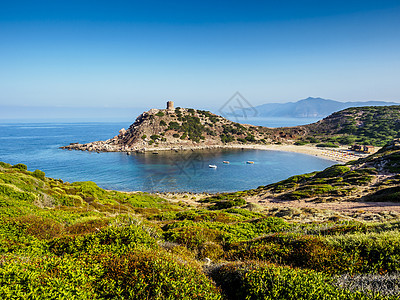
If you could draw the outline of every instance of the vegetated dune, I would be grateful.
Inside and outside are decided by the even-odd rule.
[[[400,260],[399,216],[395,214],[383,215],[379,222],[360,222],[354,216],[308,209],[298,210],[300,214],[319,215],[320,219],[305,219],[297,221],[282,210],[270,210],[246,201],[251,192],[202,197],[203,201],[193,206],[177,199],[170,201],[161,196],[144,193],[127,193],[103,190],[91,182],[69,183],[47,177],[40,171],[29,172],[24,164],[11,165],[0,162],[0,299],[17,298],[124,299],[398,299]],[[316,175],[304,176],[302,180],[340,178],[363,182],[366,175],[371,176],[387,171],[397,172],[396,151],[387,149],[372,157],[351,165],[328,169]],[[397,184],[391,173],[392,179],[387,188],[394,188]],[[186,194],[193,202],[201,196]],[[345,174],[355,171],[357,175],[352,177]],[[364,173],[356,170],[371,170]]]

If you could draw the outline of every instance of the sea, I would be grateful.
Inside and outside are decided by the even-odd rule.
[[[44,171],[48,177],[58,178],[68,182],[83,181],[92,181],[102,188],[124,191],[169,192],[207,192],[211,193],[236,191],[255,188],[279,181],[294,175],[321,170],[334,164],[336,162],[304,154],[274,151],[230,149],[172,152],[165,152],[127,155],[126,153],[103,153],[63,150],[59,148],[73,142],[83,143],[107,139],[117,135],[120,128],[128,128],[132,122],[37,122],[23,123],[6,122],[0,123],[0,161],[12,164],[22,163],[27,165],[30,171],[37,169]],[[315,122],[315,119],[277,119],[247,119],[245,123],[272,127],[293,126]],[[209,164],[218,166],[210,169]],[[222,163],[229,160],[230,164]],[[247,163],[249,160],[255,164]]]

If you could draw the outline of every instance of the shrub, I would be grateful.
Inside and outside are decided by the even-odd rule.
[[[171,229],[164,233],[164,238],[168,241],[177,243],[183,245],[192,250],[196,250],[208,242],[216,242],[222,238],[220,231],[213,229],[207,228],[200,226],[186,226],[184,227],[180,227]]]
[[[315,175],[315,178],[331,178],[335,177],[340,176],[350,171],[350,168],[347,166],[339,165],[335,165],[330,167],[320,172]]]
[[[169,254],[146,250],[148,251],[136,251],[128,253],[122,256],[117,256],[113,255],[109,258],[102,260],[105,271],[101,282],[97,287],[97,291],[102,298],[141,299],[221,299],[222,297],[211,281],[198,269],[194,267],[180,263]]]
[[[284,195],[284,198],[286,198],[294,200],[313,197],[317,195],[326,194],[331,193],[336,191],[336,188],[328,184],[317,184],[313,185],[305,185],[296,190],[295,191],[288,194]]]
[[[7,168],[13,167],[11,166],[13,165],[3,162],[0,161],[0,167]]]
[[[397,230],[393,230],[380,233],[371,232],[332,236],[326,237],[326,243],[348,254],[347,257],[353,256],[353,259],[356,263],[353,268],[346,271],[349,273],[377,273],[381,274],[399,272],[400,270],[400,237]]]
[[[20,200],[29,202],[33,202],[36,198],[35,195],[29,192],[24,192],[17,188],[13,185],[7,184],[1,184],[0,182],[0,195],[5,196],[11,199],[16,200]]]
[[[221,142],[225,143],[229,143],[233,141],[234,141],[234,137],[232,135],[226,134],[228,135],[222,134],[220,136]]]
[[[347,254],[343,249],[337,248],[330,244],[324,242],[324,240],[318,237],[295,234],[283,233],[277,233],[272,235],[250,241],[238,243],[233,243],[229,246],[229,250],[226,254],[227,258],[258,260],[269,261],[267,262],[289,265],[293,267],[302,267],[324,272],[328,274],[335,274],[345,272],[353,272],[359,265],[359,261],[351,253]]]
[[[255,142],[256,140],[254,136],[250,134],[251,135],[247,135],[245,138],[246,141],[251,142]]]
[[[360,292],[350,292],[346,290],[340,289],[333,285],[333,280],[329,277],[321,273],[310,270],[304,270],[278,266],[271,264],[248,264],[238,263],[225,265],[212,271],[211,275],[214,280],[222,289],[226,294],[229,299],[275,299],[279,300],[294,299],[366,299],[372,299],[367,295],[365,295]],[[378,294],[375,299],[380,299]]]
[[[338,148],[339,146],[333,143],[329,142],[327,143],[321,143],[316,145],[316,147],[325,147]]]
[[[204,132],[204,127],[201,123],[199,118],[194,116],[190,116],[188,115],[184,117],[183,116],[182,121],[181,130],[185,132],[187,135],[189,139],[195,142],[199,142],[202,135],[203,130]]]
[[[295,145],[299,145],[297,146],[305,145],[309,143],[308,141],[298,141],[293,144]]]
[[[83,206],[84,204],[84,202],[81,196],[77,195],[62,195],[58,197],[58,198],[61,205],[70,206]],[[89,197],[85,197],[86,199]]]
[[[161,120],[159,124],[161,125],[159,126],[166,126],[167,125],[165,121],[163,120]]]
[[[72,186],[74,188],[73,192],[78,196],[79,196],[83,199],[90,198],[98,199],[106,195],[107,193],[106,191],[98,187],[96,183],[89,181],[86,181],[82,182],[75,182],[71,184],[71,188]]]
[[[400,200],[400,187],[396,185],[396,187],[385,188],[380,190],[365,197],[367,201],[382,202],[399,202]]]
[[[170,122],[168,128],[170,130],[180,130],[180,126],[178,122]]]
[[[19,163],[14,165],[11,167],[14,168],[24,171],[27,170],[27,166],[24,164]]]
[[[115,254],[111,252],[104,252],[97,255],[89,255],[85,254],[78,257],[72,257],[68,255],[61,257],[48,256],[43,258],[36,258],[21,260],[15,259],[9,263],[0,266],[0,299],[7,299],[112,299],[221,299],[221,295],[210,280],[195,266],[184,264],[165,252],[141,249],[143,250],[135,250],[123,255]]]
[[[280,185],[286,185],[292,183],[299,183],[306,180],[315,175],[314,171],[313,173],[309,173],[300,175],[295,175],[286,179],[275,184],[272,184],[267,187],[273,186]]]
[[[36,170],[31,174],[34,176],[42,180],[45,180],[45,172],[44,172],[40,170]]]
[[[159,117],[163,117],[165,114],[161,111],[160,111],[155,114],[155,115]]]
[[[198,257],[201,259],[208,258],[212,260],[215,260],[220,258],[223,257],[224,253],[223,247],[220,244],[212,242],[205,242],[199,247],[198,252]]]
[[[66,236],[61,238],[57,238],[50,241],[48,243],[49,250],[57,256],[68,254],[77,255],[80,253],[100,253],[104,251],[112,251],[115,253],[124,253],[139,246],[143,246],[151,248],[156,248],[158,247],[155,239],[141,227],[134,225],[123,227],[108,227],[97,232],[85,235],[73,237]]]
[[[101,229],[105,227],[107,227],[110,222],[110,219],[105,218],[103,219],[95,219],[76,223],[67,227],[66,230],[69,234],[74,234],[72,235],[79,234],[86,234],[96,232]]]
[[[17,218],[14,222],[21,226],[26,227],[26,234],[33,236],[39,239],[45,240],[59,236],[63,231],[63,226],[59,223],[54,220],[33,215],[24,216]]]
[[[210,208],[214,210],[226,209],[231,208],[237,206],[242,206],[246,204],[246,201],[242,198],[236,198],[238,199],[222,201],[216,203],[211,207]]]
[[[320,143],[320,141],[314,137],[308,137],[307,140],[311,143]]]

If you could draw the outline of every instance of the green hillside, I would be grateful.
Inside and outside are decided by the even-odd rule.
[[[304,200],[318,202],[341,201],[383,201],[400,202],[400,148],[390,145],[383,148],[376,153],[365,158],[350,162],[344,165],[335,165],[328,168],[323,171],[294,176],[282,181],[255,189],[231,194],[230,197],[237,195],[244,197],[252,197],[267,198],[283,200]]]
[[[316,123],[312,124],[306,126],[309,131],[307,137],[312,136],[318,140],[328,142],[340,144],[352,144],[356,143],[368,145],[383,146],[394,139],[400,137],[400,106],[371,106],[367,107],[353,107],[334,113],[326,118]]]
[[[338,217],[334,220],[308,223],[268,216],[268,212],[246,203],[246,197],[240,197],[236,194],[215,196],[212,201],[195,207],[181,202],[172,202],[157,196],[144,193],[126,193],[103,190],[91,182],[69,183],[45,177],[42,171],[29,172],[23,164],[13,166],[0,162],[0,299],[396,299],[399,288],[399,277],[395,274],[400,271],[400,257],[399,220],[393,217],[384,222],[368,223]],[[381,284],[373,286],[377,279]]]

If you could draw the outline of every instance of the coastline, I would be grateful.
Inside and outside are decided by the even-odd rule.
[[[160,151],[189,151],[202,150],[225,149],[247,149],[271,151],[278,151],[298,153],[314,156],[324,159],[341,163],[345,163],[352,160],[355,160],[368,155],[364,154],[356,154],[347,152],[348,148],[344,146],[337,148],[319,148],[314,146],[308,145],[280,144],[244,144],[198,145],[190,144],[170,145],[162,147],[142,147],[126,148],[122,146],[106,144],[103,141],[93,142],[94,143],[84,144],[74,143],[67,146],[60,147],[61,149],[76,150],[95,152],[125,152],[129,155],[133,153],[154,153]]]
[[[279,145],[275,144],[232,144],[228,145],[215,145],[193,146],[183,145],[178,148],[176,147],[167,148],[165,147],[158,147],[146,148],[135,152],[144,153],[148,152],[167,151],[190,151],[201,150],[224,149],[246,149],[253,150],[276,151],[299,153],[317,157],[328,160],[333,161],[340,163],[345,163],[352,160],[356,160],[362,157],[366,157],[368,155],[358,154],[359,155],[351,154],[344,154],[340,151],[345,151],[349,149],[344,146],[337,148],[319,148],[314,146],[308,145],[280,144]]]
[[[364,156],[357,156],[353,154],[345,154],[341,152],[347,150],[347,147],[333,148],[319,148],[314,146],[306,145],[296,145],[290,144],[274,145],[237,145],[241,148],[263,150],[278,151],[300,153],[318,157],[324,159],[341,163],[345,163],[352,160],[356,160]],[[239,148],[234,146],[231,148]]]

